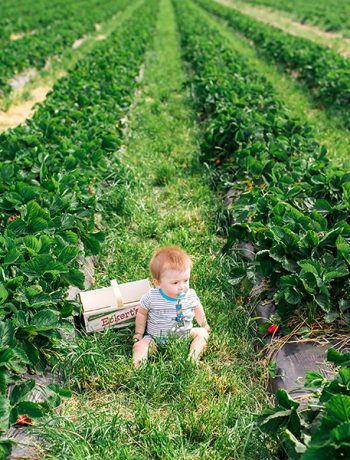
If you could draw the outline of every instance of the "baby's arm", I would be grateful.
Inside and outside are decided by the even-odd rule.
[[[210,328],[207,322],[207,321],[204,310],[202,305],[198,305],[194,310],[195,318],[199,326],[205,328],[209,333],[210,329]]]
[[[148,310],[140,306],[137,313],[135,323],[135,333],[133,337],[133,341],[138,341],[142,339],[146,328],[148,314]]]
[[[200,302],[194,310],[194,314],[197,322],[200,327],[194,327],[191,331],[190,335],[193,339],[191,343],[190,348],[189,359],[195,361],[199,360],[203,353],[206,348],[209,336],[210,327],[207,322],[203,307]]]

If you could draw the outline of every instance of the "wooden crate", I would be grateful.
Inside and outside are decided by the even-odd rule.
[[[107,328],[120,328],[128,326],[134,322],[140,304],[140,300],[143,295],[149,291],[151,285],[148,279],[145,279],[122,284],[118,284],[116,280],[112,280],[110,287],[103,288],[82,292],[79,294],[82,305],[84,320],[87,332],[101,331]]]

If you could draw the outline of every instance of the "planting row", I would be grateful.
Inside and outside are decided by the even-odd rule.
[[[10,39],[11,35],[15,39],[25,33],[35,31],[50,24],[58,19],[63,19],[69,16],[70,12],[74,7],[74,3],[68,3],[63,0],[59,0],[53,3],[48,0],[39,0],[34,3],[28,0],[25,0],[20,2],[6,1],[1,2],[0,35],[0,40]]]
[[[284,319],[300,309],[323,310],[326,320],[331,322],[340,316],[350,325],[350,283],[349,279],[350,245],[349,205],[350,201],[350,175],[332,167],[327,158],[325,147],[318,145],[310,129],[291,118],[287,109],[277,100],[272,88],[263,76],[257,74],[241,56],[233,52],[214,27],[209,27],[206,18],[195,4],[181,5],[176,2],[185,58],[191,63],[193,70],[193,81],[199,109],[202,113],[204,133],[203,154],[205,160],[217,165],[217,180],[235,199],[229,210],[227,250],[239,254],[238,242],[253,241],[256,251],[256,260],[251,264],[235,268],[231,282],[251,286],[250,279],[263,276],[269,288],[265,295],[273,295],[280,315]]]
[[[300,21],[319,25],[322,29],[333,31],[344,31],[348,35],[350,32],[350,3],[346,0],[261,0],[248,0],[249,3],[257,5],[262,5],[281,10],[290,13]]]
[[[100,0],[79,0],[79,2],[73,2],[66,12],[68,16],[60,20],[56,20],[50,24],[36,31],[32,34],[25,35],[21,38],[17,40],[5,40],[0,43],[0,95],[8,94],[11,90],[9,83],[10,78],[17,73],[32,67],[39,69],[44,67],[49,57],[54,57],[61,54],[64,49],[71,47],[73,43],[87,33],[95,31],[95,25],[96,23],[105,21],[115,13],[123,10],[128,4],[127,0],[108,0],[102,3]]]
[[[122,119],[132,100],[139,71],[146,47],[150,40],[156,16],[157,0],[150,0],[136,8],[126,24],[98,46],[90,56],[79,63],[69,76],[56,84],[45,103],[26,124],[0,136],[0,231],[0,261],[2,268],[0,275],[0,431],[4,430],[22,415],[32,418],[40,416],[48,409],[47,404],[22,403],[32,385],[26,382],[16,386],[9,400],[7,396],[6,385],[18,380],[18,375],[26,371],[39,372],[44,370],[47,362],[53,362],[60,347],[61,330],[71,326],[67,319],[77,304],[66,300],[69,284],[83,288],[84,277],[78,268],[78,258],[81,253],[86,255],[98,253],[103,235],[95,231],[94,213],[102,210],[103,200],[108,194],[108,210],[122,214],[124,185],[127,175],[115,154],[121,143]],[[0,442],[4,452],[9,449],[9,443]],[[79,240],[83,245],[83,253],[79,248]],[[100,187],[102,179],[104,190]]]
[[[227,215],[228,233],[227,250],[238,263],[232,273],[231,284],[241,283],[241,291],[248,294],[252,286],[263,277],[268,288],[265,294],[270,298],[273,294],[282,320],[301,308],[323,310],[328,321],[341,316],[350,324],[349,298],[350,230],[349,223],[350,175],[332,168],[326,157],[326,150],[317,144],[310,129],[291,119],[286,109],[277,99],[270,84],[261,76],[237,53],[233,52],[217,29],[208,25],[207,17],[193,3],[174,0],[185,60],[192,66],[191,81],[204,132],[203,159],[212,163],[217,185],[225,193],[229,190],[234,200]],[[318,388],[306,411],[298,412],[299,404],[291,399],[283,389],[278,392],[276,409],[265,410],[260,419],[261,428],[274,436],[278,435],[290,459],[310,460],[316,458],[346,458],[349,444],[349,420],[350,400],[349,385],[350,369],[343,367],[331,382],[318,373],[310,372],[307,376],[307,386]],[[255,247],[256,259],[249,264],[241,256],[242,242],[251,241]],[[344,357],[333,350],[328,355],[332,362],[349,366],[349,354]]]
[[[257,48],[258,52],[268,59],[276,62],[285,67],[287,71],[295,73],[298,79],[307,85],[315,99],[323,106],[335,109],[344,115],[345,122],[350,128],[350,116],[348,107],[350,103],[350,61],[344,57],[339,55],[330,49],[309,41],[303,38],[291,35],[281,30],[265,24],[257,20],[232,9],[220,5],[212,0],[196,0],[199,4],[212,13],[228,21],[229,25],[240,32],[253,41]]]

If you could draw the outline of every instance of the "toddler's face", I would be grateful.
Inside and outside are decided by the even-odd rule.
[[[165,270],[162,274],[160,280],[154,280],[155,285],[159,288],[161,288],[166,295],[173,298],[177,298],[180,294],[189,291],[189,285],[190,275],[191,269],[189,268],[183,271],[181,270]]]

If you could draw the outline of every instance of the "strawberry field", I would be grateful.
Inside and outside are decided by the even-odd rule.
[[[44,102],[34,107],[34,115],[0,134],[0,458],[123,459],[350,459],[350,332],[350,193],[349,152],[344,141],[349,137],[350,60],[325,46],[268,25],[238,11],[226,1],[202,0],[75,1],[35,2],[5,0],[2,6],[0,41],[0,96],[8,105],[21,105],[35,85],[40,86],[50,67],[52,86]],[[135,370],[131,360],[133,327],[86,335],[77,291],[105,286],[114,278],[122,283],[148,277],[148,261],[157,246],[180,245],[194,258],[192,282],[203,303],[211,329],[207,350],[198,366],[186,360],[186,343],[173,343],[150,358],[146,366]],[[322,31],[335,30],[346,35],[346,22],[339,24],[347,4],[340,2],[330,10],[327,2],[293,2],[293,19],[315,25]],[[295,376],[284,376],[277,356],[286,345],[322,347],[322,365],[317,361]],[[12,89],[11,80],[32,67],[38,72],[19,94]],[[291,14],[291,1],[251,2]],[[43,386],[37,379],[51,373],[60,377]],[[329,126],[340,136],[339,146],[329,134]],[[302,397],[282,383],[289,378]],[[88,259],[94,266],[94,273],[85,274]],[[86,47],[75,46],[77,40],[87,41]],[[41,399],[33,397],[40,389]]]
[[[49,58],[60,54],[62,50],[72,45],[79,38],[95,29],[95,25],[111,16],[111,12],[116,14],[124,9],[128,2],[122,1],[102,2],[93,2],[87,1],[67,3],[63,2],[50,9],[48,15],[47,8],[48,4],[44,1],[36,15],[23,16],[23,22],[18,23],[18,17],[10,18],[11,24],[4,24],[4,35],[0,40],[0,50],[1,54],[0,65],[1,72],[0,89],[0,95],[4,95],[10,91],[8,80],[17,73],[32,67],[39,69],[43,67]],[[15,33],[19,30],[25,32],[15,40],[11,38],[11,33]],[[83,9],[84,15],[80,14]]]
[[[323,30],[338,31],[344,31],[348,36],[349,32],[349,3],[345,0],[332,0],[328,1],[322,0],[317,2],[312,0],[306,2],[299,0],[294,1],[282,0],[248,0],[249,3],[267,6],[288,12],[301,22],[308,22],[312,24],[319,25]]]

